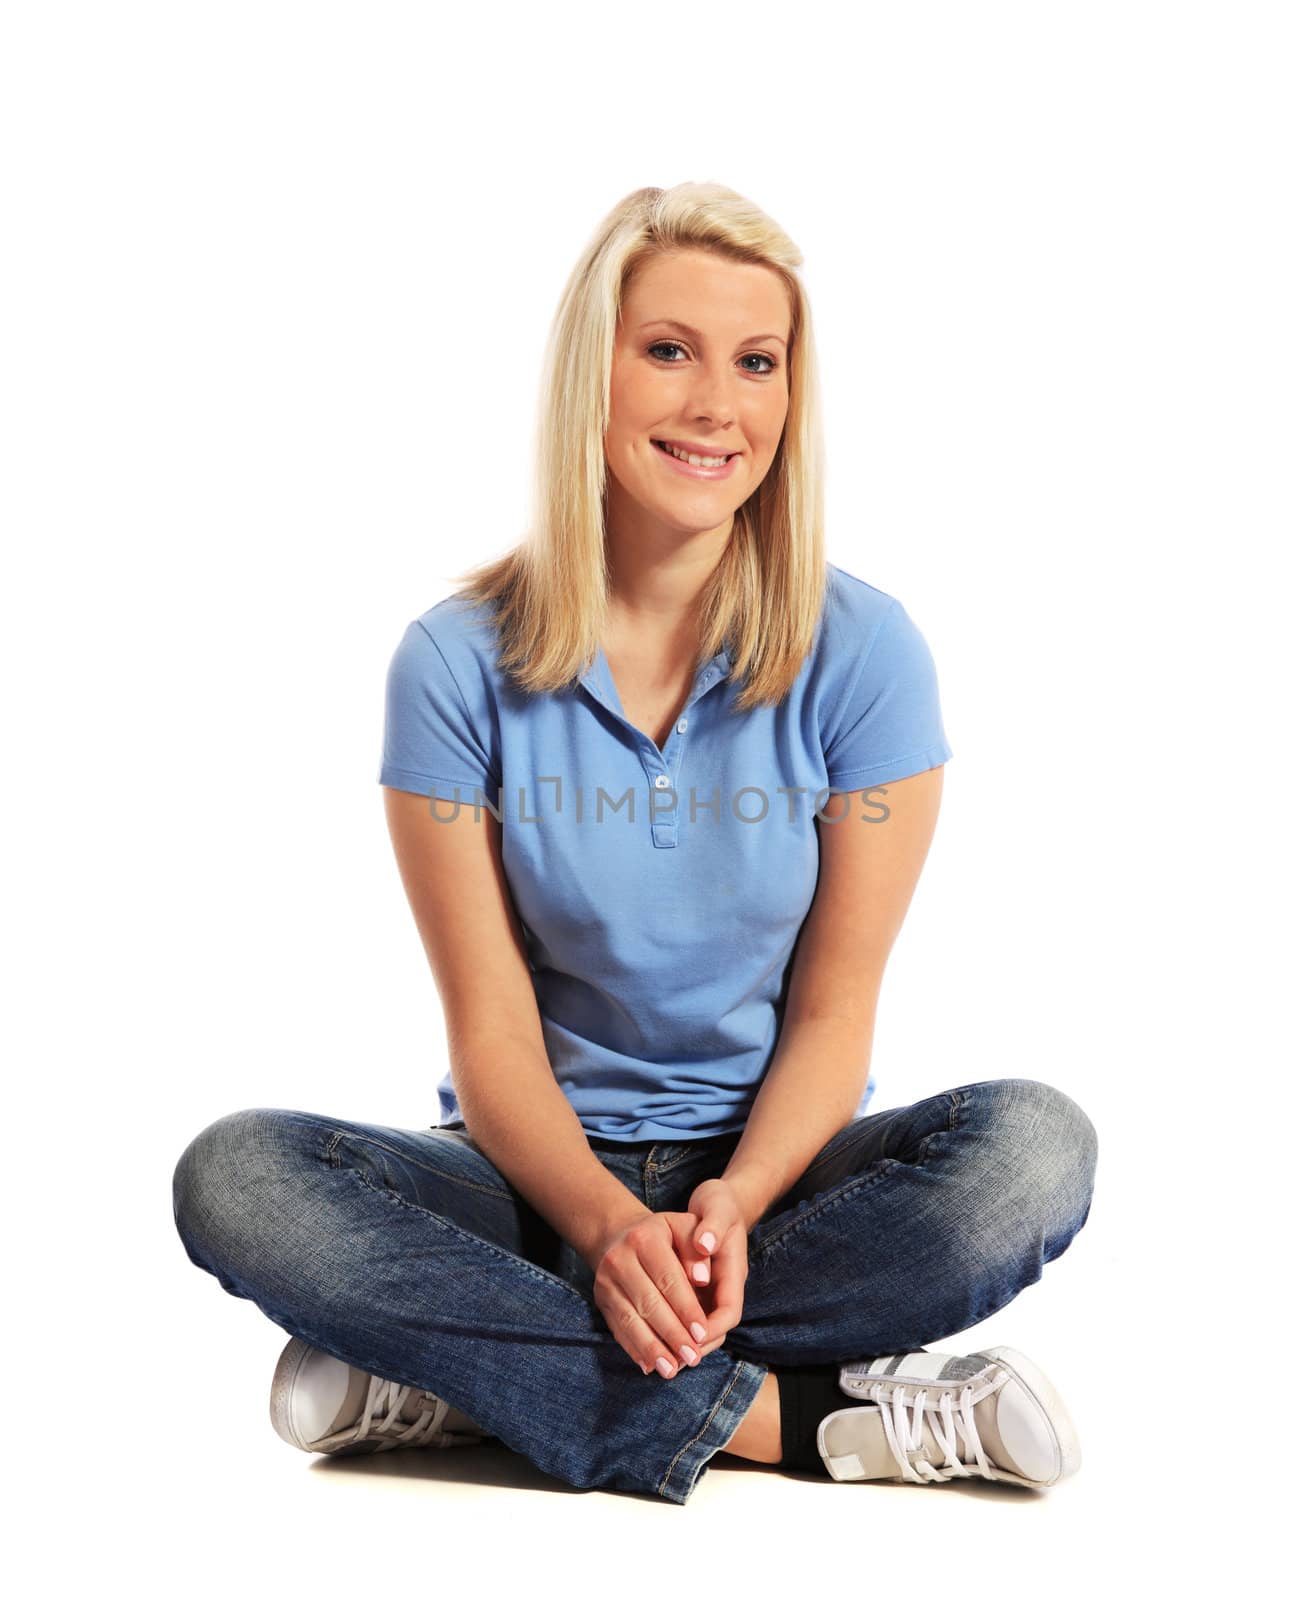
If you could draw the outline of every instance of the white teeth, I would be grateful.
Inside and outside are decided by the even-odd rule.
[[[698,467],[716,467],[724,465],[728,460],[729,456],[709,457],[690,454],[664,441],[656,441],[659,446],[683,461]]]

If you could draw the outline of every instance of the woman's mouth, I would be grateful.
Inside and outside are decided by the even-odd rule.
[[[682,451],[662,440],[652,438],[651,442],[673,469],[683,475],[706,481],[720,480],[730,475],[740,452],[716,455],[700,454]]]

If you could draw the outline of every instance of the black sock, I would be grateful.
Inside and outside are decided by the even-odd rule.
[[[841,1389],[838,1379],[839,1363],[822,1363],[774,1369],[779,1388],[782,1455],[779,1465],[785,1469],[830,1476],[817,1447],[817,1425],[832,1411],[860,1404]]]

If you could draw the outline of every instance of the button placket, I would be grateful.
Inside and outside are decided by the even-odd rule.
[[[681,767],[689,721],[687,714],[707,691],[729,673],[727,650],[720,652],[698,673],[675,729],[680,738],[673,744],[671,760],[667,762],[665,755],[648,735],[636,727],[624,716],[604,652],[599,652],[592,669],[578,680],[596,702],[618,720],[630,735],[630,745],[640,762],[649,787],[661,790],[669,788]],[[659,848],[676,848],[678,841],[677,810],[666,814],[658,814],[651,824],[653,846]],[[648,765],[648,756],[653,750],[661,770],[653,773]],[[673,778],[665,769],[673,767]]]
[[[684,709],[675,724],[675,732],[678,736],[673,742],[669,763],[676,783],[687,747],[687,733],[691,723],[688,713],[710,689],[729,674],[727,651],[722,651],[697,674]],[[679,843],[677,810],[653,824],[653,844],[659,848],[674,848]]]
[[[657,760],[664,760],[648,736],[631,724],[619,708],[617,692],[612,691],[613,681],[608,672],[607,663],[602,677],[603,654],[598,654],[596,665],[578,681],[598,705],[619,722],[629,735],[629,748],[639,761],[643,775],[649,787],[654,783],[660,787],[668,786],[669,779],[652,774],[647,764],[647,755],[650,750],[656,750]]]

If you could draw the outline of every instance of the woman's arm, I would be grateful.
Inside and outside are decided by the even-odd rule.
[[[600,1241],[610,1237],[624,1219],[648,1215],[648,1210],[593,1154],[579,1120],[551,1071],[520,926],[500,864],[500,825],[488,811],[462,805],[453,820],[435,821],[425,796],[384,787],[386,817],[402,880],[442,1000],[453,1080],[462,1115],[473,1140],[533,1209],[588,1260]]]
[[[780,1038],[746,1126],[723,1175],[738,1196],[748,1230],[801,1175],[815,1154],[855,1115],[868,1076],[878,998],[886,963],[907,911],[933,837],[941,800],[944,768],[940,766],[883,787],[877,803],[866,804],[860,791],[832,796],[822,815],[842,820],[818,823],[822,864],[816,893],[798,941]],[[889,812],[884,821],[863,820],[884,808]]]

